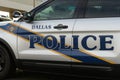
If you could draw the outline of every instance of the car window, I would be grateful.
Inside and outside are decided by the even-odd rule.
[[[73,18],[75,12],[77,0],[56,0],[51,3],[47,5],[41,10],[36,13],[34,19],[35,21],[44,20],[59,19]]]
[[[120,0],[88,0],[88,3],[85,15],[86,18],[94,18],[109,17],[119,17],[120,15]]]

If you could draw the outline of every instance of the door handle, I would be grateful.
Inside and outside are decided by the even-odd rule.
[[[54,26],[54,29],[67,29],[69,27],[66,25],[60,24],[56,26]]]

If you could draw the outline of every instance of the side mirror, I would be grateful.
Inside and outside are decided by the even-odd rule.
[[[13,17],[15,18],[19,18],[23,16],[21,12],[20,11],[17,11],[13,12]]]
[[[33,19],[31,13],[29,12],[25,12],[24,14],[23,12],[23,17],[24,21],[28,23],[32,22]]]
[[[15,11],[13,14],[13,17],[16,18],[22,18],[22,20],[28,23],[32,22],[33,18],[32,20],[32,16],[30,12],[25,12],[23,13],[19,11]]]

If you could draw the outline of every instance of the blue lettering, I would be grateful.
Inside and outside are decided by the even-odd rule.
[[[79,36],[75,35],[77,36],[72,36],[73,38],[73,49],[79,49],[78,44],[78,40]]]
[[[46,36],[43,40],[43,44],[46,48],[51,49],[56,49],[56,48],[58,44],[56,37],[49,35],[50,36]]]
[[[95,46],[92,48],[88,47],[87,42],[89,38],[91,38],[96,41],[98,39],[94,36],[91,35],[89,36],[84,37],[81,44],[82,44],[83,48],[85,48],[87,50],[93,50],[97,48],[97,46]]]
[[[71,46],[69,46],[65,45],[65,40],[66,36],[60,36],[60,42],[61,40],[60,45],[60,49],[71,49]]]
[[[32,35],[30,35],[30,48],[35,48],[34,44],[37,43],[39,43],[41,41],[41,37]]]
[[[33,35],[30,35],[29,39],[30,37],[30,48],[35,48],[35,43],[37,43],[43,46],[48,49],[57,49],[64,50],[79,49],[79,35],[73,35],[72,37],[73,43],[73,47],[72,49],[71,45],[66,45],[66,36],[64,35],[60,36],[60,42],[58,42],[56,37],[51,35],[45,36],[46,37],[41,37]],[[98,47],[95,45],[94,44],[91,48],[88,44],[89,39],[95,41],[99,40],[100,42],[100,49],[98,50],[114,50],[114,48],[115,47],[111,46],[110,47],[106,45],[111,45],[112,43],[113,35],[100,35],[99,38],[101,39],[97,39],[97,37],[92,35],[88,35],[90,36],[85,36],[81,41],[81,45],[84,49],[89,50],[94,50]],[[34,26],[33,27],[34,29]]]
[[[99,36],[100,38],[100,50],[114,50],[114,47],[108,48],[105,46],[108,44],[112,44],[112,40],[107,40],[109,41],[105,40],[108,39],[106,38],[113,39],[113,36],[112,35],[108,35],[106,36]]]

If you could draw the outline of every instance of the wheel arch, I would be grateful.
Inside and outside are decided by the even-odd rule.
[[[2,45],[6,48],[9,53],[10,56],[12,60],[16,67],[17,65],[17,60],[15,56],[14,52],[8,43],[4,40],[0,38],[0,45]]]

